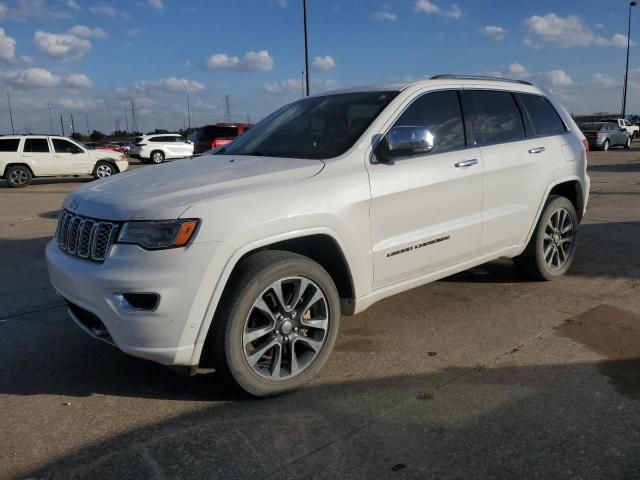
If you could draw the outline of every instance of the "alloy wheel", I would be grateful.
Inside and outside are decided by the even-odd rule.
[[[97,167],[96,172],[97,177],[101,178],[105,178],[108,177],[112,175],[112,168],[108,165],[102,164]]]
[[[570,257],[574,242],[574,223],[571,214],[564,208],[560,208],[552,213],[545,227],[543,238],[543,253],[545,261],[548,267],[553,270],[557,270],[563,267]]]
[[[270,380],[279,381],[290,379],[297,376],[313,363],[325,344],[328,337],[329,321],[329,308],[326,295],[315,282],[307,278],[296,276],[282,279],[273,283],[260,294],[253,304],[246,319],[243,331],[242,342],[245,359],[255,373]]]
[[[18,185],[25,185],[28,181],[28,174],[26,171],[22,170],[13,170],[10,174],[10,179],[13,184]]]

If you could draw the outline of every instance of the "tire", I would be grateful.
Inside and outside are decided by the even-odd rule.
[[[161,151],[152,151],[150,155],[150,162],[153,163],[158,164],[163,163],[165,159],[165,154]]]
[[[229,381],[255,397],[268,397],[294,390],[311,380],[327,360],[335,343],[340,321],[340,299],[332,278],[320,265],[306,257],[283,251],[263,251],[252,255],[241,263],[231,277],[215,316],[210,338],[207,343],[217,371]],[[280,298],[285,301],[276,301],[275,288],[281,292]],[[300,307],[301,302],[310,302],[307,306]]]
[[[568,271],[574,259],[577,245],[577,236],[578,218],[573,204],[565,197],[552,195],[548,198],[535,230],[523,253],[513,259],[516,265],[526,277],[535,280],[553,280],[562,276]],[[554,229],[554,225],[560,224],[560,228]]]
[[[107,178],[117,173],[117,170],[115,166],[108,162],[103,161],[99,161],[94,168],[93,175],[94,179],[99,180],[97,179]]]
[[[631,146],[631,141],[632,143],[631,136],[629,136],[626,141],[624,145],[625,150],[626,149],[629,149]]]
[[[608,151],[610,146],[610,142],[607,138],[603,144],[602,149],[604,151]]]
[[[31,171],[28,167],[20,165],[6,167],[5,173],[5,178],[10,187],[15,188],[22,188],[27,186],[31,183],[32,179],[32,175]]]

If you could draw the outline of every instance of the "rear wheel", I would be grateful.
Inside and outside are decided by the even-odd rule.
[[[335,342],[340,320],[340,305],[338,293],[330,276],[320,265],[306,257],[284,251],[264,251],[247,258],[235,271],[214,320],[209,346],[214,357],[217,371],[249,393],[259,397],[271,396],[293,390],[308,382],[320,369],[328,358]]]
[[[624,145],[624,148],[627,149],[631,147],[632,139],[631,141],[631,136],[629,136],[626,141]]]
[[[5,174],[5,178],[10,187],[17,188],[21,188],[26,186],[30,184],[32,179],[32,174],[29,168],[21,165],[11,166],[6,168]]]
[[[556,196],[550,196],[533,234],[524,252],[519,256],[514,258],[514,262],[527,277],[537,280],[553,280],[565,274],[572,264],[576,249],[578,219],[574,206],[566,197]]]
[[[163,152],[161,151],[155,151],[151,153],[150,158],[150,159],[153,163],[158,164],[163,163],[165,156]]]

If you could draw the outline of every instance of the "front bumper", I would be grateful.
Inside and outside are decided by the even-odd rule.
[[[213,287],[202,280],[209,268],[208,259],[212,259],[221,244],[215,243],[193,244],[185,248],[156,251],[146,251],[134,245],[114,244],[103,264],[77,258],[59,250],[56,240],[52,240],[47,246],[46,255],[50,280],[57,292],[71,304],[69,311],[71,318],[89,334],[114,344],[126,353],[167,365],[191,365],[197,336],[210,300]],[[124,311],[113,299],[114,293],[137,293],[157,293],[161,298],[155,311]],[[104,333],[92,328],[93,323],[82,316],[84,310],[104,325]]]

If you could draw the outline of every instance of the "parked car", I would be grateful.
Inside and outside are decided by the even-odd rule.
[[[630,123],[627,119],[618,118],[616,119],[606,119],[602,121],[606,122],[610,122],[616,124],[620,128],[624,128],[630,135],[632,139],[639,137],[640,131],[640,127],[636,125]]]
[[[108,150],[90,150],[70,138],[54,136],[33,135],[0,136],[0,178],[4,178],[11,187],[24,187],[30,184],[33,177],[43,177],[77,175],[93,175],[95,179],[108,177],[114,174],[126,171],[128,167],[126,156],[117,152]]]
[[[143,163],[147,163],[151,162],[157,164],[161,163],[166,159],[174,159],[192,157],[194,150],[194,145],[184,137],[178,134],[155,134],[153,135],[145,135],[140,137],[136,137],[130,148],[130,155],[141,159]]]
[[[202,153],[210,149],[220,147],[229,144],[237,137],[250,129],[254,125],[250,124],[219,123],[214,125],[207,125],[198,129],[194,137],[194,154]]]
[[[631,144],[631,136],[626,128],[618,126],[618,124],[610,122],[592,122],[579,125],[588,142],[591,149],[597,149],[607,151],[610,147],[619,146],[626,148],[630,148]]]
[[[48,244],[46,254],[51,283],[68,304],[70,316],[84,331],[133,355],[194,372],[198,365],[212,365],[222,375],[257,397],[287,392],[310,380],[328,358],[338,334],[341,315],[355,315],[384,298],[501,257],[510,257],[528,278],[551,281],[566,273],[575,258],[578,225],[586,210],[590,181],[587,174],[586,140],[565,109],[543,90],[523,81],[474,77],[436,76],[429,80],[324,93],[302,99],[277,110],[212,158],[209,154],[157,169],[139,169],[106,184],[82,186],[65,199],[56,237]],[[87,236],[73,228],[79,218],[105,225],[88,249],[77,250]]]

